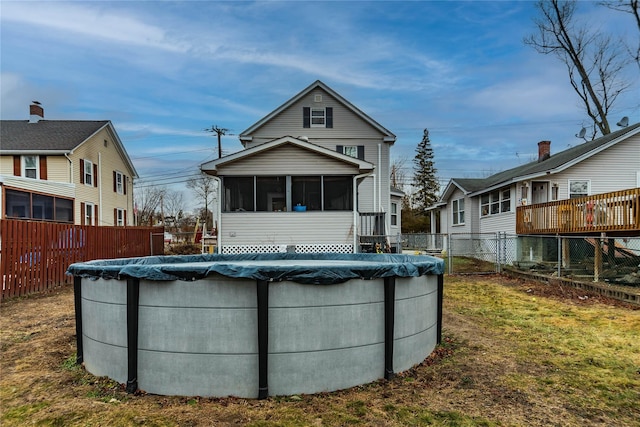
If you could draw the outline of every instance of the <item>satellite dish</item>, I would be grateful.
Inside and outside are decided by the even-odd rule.
[[[577,138],[581,138],[584,139],[586,134],[586,128],[584,127],[583,126],[579,133],[575,135]]]
[[[622,127],[627,127],[629,122],[629,118],[626,116],[624,116],[617,124],[617,126]]]

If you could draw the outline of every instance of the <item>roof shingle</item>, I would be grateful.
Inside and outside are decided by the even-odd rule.
[[[1,120],[0,125],[0,150],[23,151],[53,150],[68,151],[72,150],[110,122],[106,120],[98,121],[89,121],[41,120],[35,124],[25,120]]]

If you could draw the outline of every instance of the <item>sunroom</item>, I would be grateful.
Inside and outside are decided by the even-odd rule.
[[[371,234],[371,220],[378,224],[377,232],[383,231],[385,220],[383,212],[375,212],[376,196],[374,165],[363,160],[292,137],[285,137],[203,164],[200,170],[217,178],[220,191],[217,218],[217,244],[221,252],[232,253],[239,247],[260,246],[262,251],[269,251],[266,246],[272,247],[271,251],[295,250],[300,251],[316,251],[320,248],[341,252],[356,252],[360,250],[358,237],[363,234]]]

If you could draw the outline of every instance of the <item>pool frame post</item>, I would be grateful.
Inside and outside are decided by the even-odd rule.
[[[82,316],[82,297],[81,299],[82,278],[78,276],[74,276],[74,305],[75,311],[76,333],[76,344],[77,348],[76,357],[76,364],[83,364],[83,339]]]
[[[395,375],[393,368],[394,338],[395,305],[395,277],[384,277],[384,306],[385,328],[385,361],[384,378],[387,380],[391,380]]]
[[[128,374],[126,388],[127,393],[135,393],[138,388],[138,383],[137,379],[138,371],[138,344],[139,302],[139,288],[140,280],[137,278],[127,278],[127,346]]]
[[[444,274],[439,274],[437,280],[437,329],[436,344],[439,345],[442,339],[442,328],[443,306],[443,302],[444,280]]]
[[[268,388],[268,317],[269,303],[268,299],[269,293],[269,282],[265,280],[257,280],[257,312],[258,352],[258,378],[259,382],[258,395],[258,399],[266,399],[269,393]]]

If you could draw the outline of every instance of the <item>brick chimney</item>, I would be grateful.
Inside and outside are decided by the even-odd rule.
[[[540,141],[538,144],[538,162],[544,161],[550,157],[550,147],[551,141]]]
[[[44,119],[44,112],[43,108],[40,103],[41,102],[35,101],[34,100],[30,106],[30,118],[29,123],[36,123]]]

